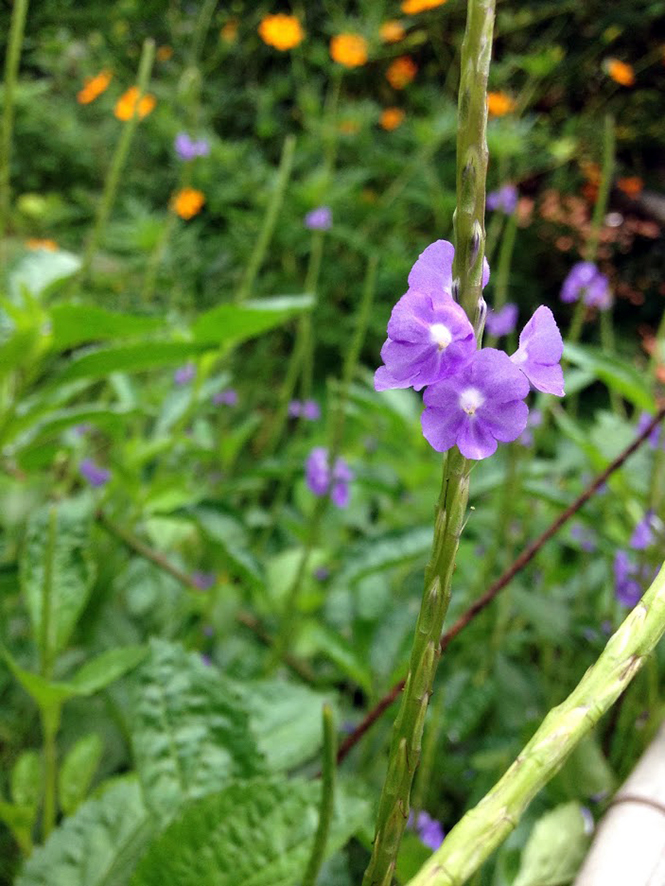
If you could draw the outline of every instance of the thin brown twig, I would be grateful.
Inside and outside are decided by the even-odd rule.
[[[140,539],[114,522],[101,509],[96,512],[96,519],[108,532],[124,543],[126,547],[151,562],[190,590],[196,591],[200,590],[192,577],[177,567],[165,556],[152,548]],[[244,611],[239,611],[235,616],[237,621],[252,631],[259,640],[267,646],[273,646],[273,638],[256,617]],[[310,684],[316,683],[316,677],[307,663],[288,653],[284,657],[285,662],[301,679]]]
[[[561,512],[545,531],[520,554],[513,563],[489,588],[486,592],[471,604],[468,608],[442,636],[440,642],[441,654],[445,651],[452,640],[482,611],[489,605],[498,594],[536,555],[545,544],[594,494],[606,481],[645,441],[665,416],[665,407],[660,409],[653,419],[633,442],[615,458],[569,506]],[[358,725],[340,745],[337,757],[338,765],[342,762],[352,749],[388,707],[397,699],[405,684],[403,679],[390,689],[366,715]]]

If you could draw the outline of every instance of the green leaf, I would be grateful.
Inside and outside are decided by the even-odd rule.
[[[425,559],[431,550],[433,532],[431,527],[419,527],[389,533],[355,545],[346,554],[343,568],[335,580],[335,586],[347,586],[355,584],[367,576],[408,563],[414,560]]]
[[[520,870],[513,886],[564,886],[572,881],[584,858],[590,842],[580,804],[575,801],[557,807],[539,819],[532,831],[523,853]]]
[[[82,666],[69,681],[79,695],[90,695],[104,688],[134,668],[146,657],[148,650],[143,646],[126,646],[106,651]]]
[[[254,776],[263,770],[263,761],[250,730],[249,717],[238,696],[216,670],[203,664],[199,656],[187,653],[181,646],[158,640],[151,640],[149,656],[137,673],[138,683],[131,719],[134,756],[148,806],[162,818],[171,818],[184,802],[221,789],[233,778]]]
[[[192,326],[192,331],[196,341],[219,345],[236,345],[280,325],[294,316],[312,308],[313,298],[309,294],[277,297],[245,302],[243,305],[222,304],[199,316]]]
[[[12,768],[10,779],[11,789],[11,796],[14,803],[19,806],[36,809],[41,798],[42,790],[42,762],[40,754],[36,751],[30,750],[22,753]]]
[[[29,671],[19,666],[6,649],[2,649],[2,653],[10,669],[20,684],[42,710],[57,710],[63,703],[77,694],[75,687],[67,683],[50,681],[38,674]]]
[[[100,762],[103,751],[103,742],[97,733],[91,733],[81,737],[71,749],[63,761],[58,776],[58,795],[60,807],[66,815],[72,815],[85,799],[95,772]]]
[[[184,886],[295,886],[301,878],[310,853],[318,818],[317,807],[320,784],[301,780],[281,781],[257,779],[250,781],[231,784],[221,792],[193,803],[152,845],[141,862],[132,881],[132,886],[163,886],[170,883]],[[345,844],[348,839],[364,822],[368,813],[368,803],[340,786],[330,836],[326,849],[328,856]]]
[[[264,577],[259,563],[249,548],[249,538],[246,530],[238,518],[210,505],[201,505],[191,510],[201,529],[208,539],[220,547],[225,556],[228,568],[239,578],[244,580],[254,586],[260,588],[264,586]]]
[[[89,304],[63,303],[51,308],[53,347],[60,350],[84,343],[122,338],[137,337],[163,329],[165,324],[162,318],[142,316],[113,312]]]
[[[365,690],[368,694],[372,694],[372,677],[370,669],[359,653],[358,649],[345,638],[327,626],[311,619],[303,623],[302,634],[303,643],[308,646],[308,653],[318,652],[326,656],[338,666],[340,670]]]
[[[20,450],[30,447],[35,447],[54,438],[64,430],[81,424],[92,423],[96,426],[110,432],[119,432],[127,428],[127,420],[136,413],[132,410],[88,404],[52,411],[46,415],[37,417],[34,424],[22,433],[12,444],[14,450]]]
[[[140,788],[134,778],[126,778],[113,783],[100,795],[84,803],[73,816],[66,818],[61,826],[54,831],[44,845],[36,849],[27,861],[15,882],[15,886],[125,886],[153,833],[154,823],[142,800]]]
[[[596,348],[575,344],[567,343],[564,349],[564,358],[573,363],[581,369],[592,374],[606,385],[631,402],[638,408],[652,412],[654,408],[654,398],[648,373],[641,372],[632,364],[614,355],[608,355]]]
[[[32,253],[24,258],[9,276],[9,294],[14,299],[19,299],[23,288],[27,289],[33,296],[38,296],[47,290],[51,290],[78,271],[81,265],[80,259],[75,255],[66,251],[60,250],[53,252],[41,250]]]
[[[42,657],[51,658],[65,647],[89,597],[94,576],[94,567],[90,555],[90,514],[83,502],[70,500],[47,506],[35,512],[28,522],[26,541],[20,563],[20,578],[30,617],[33,633]]]

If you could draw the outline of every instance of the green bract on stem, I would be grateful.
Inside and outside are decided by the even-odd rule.
[[[409,814],[412,785],[420,756],[424,722],[440,652],[440,637],[451,594],[452,577],[468,500],[470,464],[455,447],[444,457],[442,486],[436,511],[433,549],[425,574],[424,591],[399,712],[394,725],[386,777],[380,801],[372,855],[362,886],[391,886],[397,855]],[[484,240],[485,184],[487,165],[486,125],[486,89],[490,61],[495,7],[494,0],[469,0],[465,35],[462,48],[458,119],[457,160],[457,209],[455,215],[455,257],[453,267],[454,294],[480,333],[484,319],[481,298]]]
[[[603,653],[564,702],[549,712],[539,729],[498,783],[450,832],[442,845],[409,883],[409,886],[461,886],[514,828],[528,805],[538,792],[554,775],[580,740],[587,734],[627,687],[665,632],[665,567],[660,572],[640,602],[610,639]]]

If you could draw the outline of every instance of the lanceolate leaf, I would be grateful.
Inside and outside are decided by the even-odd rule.
[[[71,815],[83,801],[87,795],[90,784],[101,759],[103,751],[103,741],[96,733],[90,733],[81,737],[71,749],[63,761],[58,774],[58,798],[60,807],[66,815]]]
[[[51,309],[53,345],[56,349],[62,349],[88,342],[134,337],[139,337],[164,327],[164,321],[160,318],[112,312],[89,304],[64,303],[55,306]]]
[[[653,395],[648,374],[642,373],[633,365],[614,355],[608,355],[595,348],[581,345],[566,344],[563,356],[581,369],[591,374],[641,409],[652,411],[654,407]]]
[[[293,316],[311,308],[313,300],[309,294],[277,297],[245,302],[243,305],[223,304],[199,316],[191,328],[197,341],[215,344],[234,345],[267,331],[281,324]]]
[[[360,543],[348,551],[343,569],[335,580],[336,585],[345,586],[352,585],[369,575],[420,559],[424,562],[431,549],[432,541],[432,527],[419,527],[404,531],[394,532]]]

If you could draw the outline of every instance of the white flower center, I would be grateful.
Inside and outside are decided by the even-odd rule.
[[[481,392],[475,388],[471,387],[462,391],[459,398],[459,403],[462,410],[470,416],[474,415],[478,408],[482,406],[485,401],[485,399]]]
[[[431,341],[437,345],[440,350],[445,350],[450,344],[452,340],[452,335],[448,327],[441,323],[435,323],[430,326],[430,335]]]
[[[526,349],[520,347],[516,352],[511,358],[514,363],[518,365],[522,364],[526,362],[528,358],[528,353]]]

